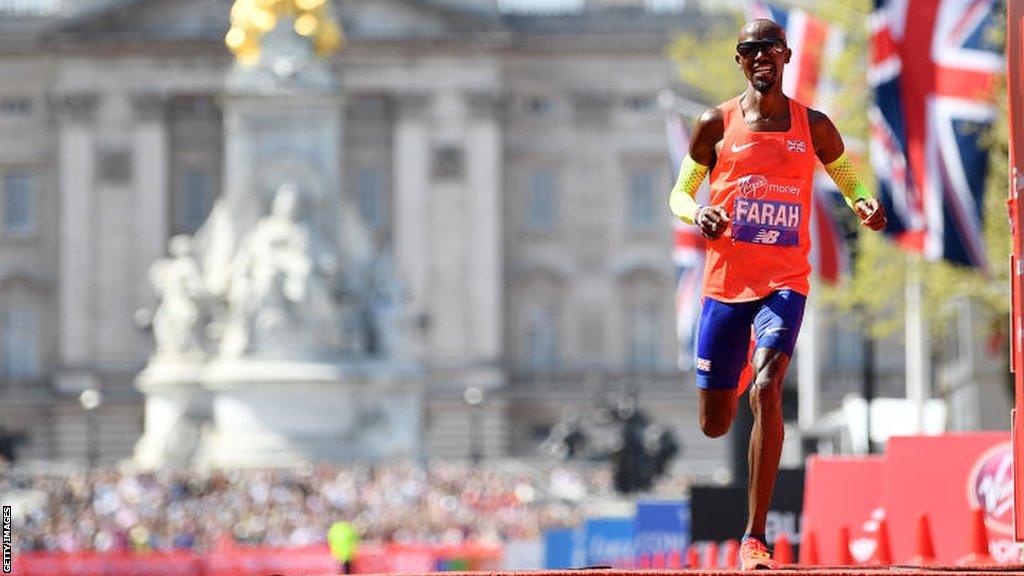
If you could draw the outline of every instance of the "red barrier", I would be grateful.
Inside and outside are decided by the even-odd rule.
[[[859,528],[881,503],[886,467],[885,457],[813,457],[807,460],[803,513],[805,520],[802,528],[804,532],[812,531],[816,534],[820,561],[826,565],[848,565],[851,527]],[[844,540],[839,534],[845,525],[848,533]]]
[[[255,574],[284,573],[317,573],[337,571],[338,565],[330,554],[326,544],[299,548],[260,548],[240,547],[217,550],[200,558],[204,565],[203,576],[237,576]]]
[[[1024,188],[1024,72],[1024,4],[1019,0],[1012,0],[1006,3],[1007,17],[1006,50],[1008,119],[1009,123],[1009,157],[1010,165],[1008,203],[1012,234],[1011,275],[1011,320],[1010,330],[1011,342],[1010,369],[1014,373],[1015,407],[1011,412],[1012,429],[1016,476],[1014,491],[1015,540],[1024,541],[1024,454],[1024,342],[1020,342],[1024,329],[1024,310],[1022,306],[1022,292],[1024,288],[1024,275],[1017,263],[1024,261],[1024,235],[1021,228],[1024,224],[1024,200],[1019,197]]]
[[[985,432],[890,438],[885,457],[845,458],[810,458],[807,465],[803,531],[813,530],[818,537],[822,563],[845,565],[840,546],[847,536],[839,536],[844,525],[849,527],[849,549],[856,564],[868,563],[879,549],[877,525],[885,519],[892,562],[907,563],[919,554],[918,537],[920,516],[925,513],[930,520],[936,563],[951,564],[970,551],[973,506],[982,508],[990,539],[990,553],[999,563],[1018,562],[1021,548],[1012,542],[1013,508],[1013,464],[1009,435],[1004,432]]]
[[[927,514],[930,520],[937,564],[951,564],[969,551],[974,523],[973,508],[978,507],[984,509],[985,523],[989,529],[991,553],[1000,562],[1018,562],[1020,550],[1012,544],[1013,502],[1013,478],[1012,453],[1008,434],[1003,432],[947,434],[931,437],[898,437],[890,439],[887,450],[887,476],[885,494],[882,503],[890,531],[893,556],[896,562],[904,562],[916,554],[915,538],[920,514]]]
[[[203,555],[190,551],[135,553],[46,553],[38,552],[14,554],[14,573],[23,576],[264,576],[268,574],[321,574],[337,572],[338,567],[325,544],[293,548],[266,548],[242,546],[222,547]],[[494,570],[500,566],[502,547],[474,544],[451,546],[364,543],[353,562],[354,573],[404,574],[454,570]]]
[[[14,554],[13,573],[26,576],[202,576],[205,572],[203,559],[191,551],[180,552],[157,552],[138,554],[125,552],[109,553],[99,553],[89,552],[70,554],[33,553]]]

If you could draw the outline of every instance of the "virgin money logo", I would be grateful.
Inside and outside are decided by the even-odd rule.
[[[972,507],[980,507],[984,510],[986,525],[992,530],[1006,534],[1012,534],[1013,512],[1013,468],[1012,447],[1010,442],[1005,442],[990,449],[981,455],[974,466],[968,480],[968,498]]]
[[[738,192],[742,196],[752,198],[760,198],[765,194],[768,182],[766,177],[762,175],[749,175],[740,178],[737,183]]]

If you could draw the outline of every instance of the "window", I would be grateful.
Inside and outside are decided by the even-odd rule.
[[[8,312],[4,319],[2,339],[2,368],[4,377],[10,379],[25,379],[37,377],[39,373],[38,340],[38,321],[34,310],[26,309],[15,309]]]
[[[658,347],[659,343],[659,317],[657,305],[637,305],[630,308],[628,313],[629,347],[627,351],[627,362],[630,369],[651,371],[657,368],[660,362]]]
[[[9,97],[0,99],[0,113],[4,116],[27,116],[31,114],[33,109],[33,103],[31,99],[26,97]]]
[[[586,356],[592,359],[600,360],[604,354],[605,342],[604,340],[605,336],[603,319],[601,306],[586,306],[585,312],[581,315],[579,328],[580,338],[580,349]]]
[[[370,229],[377,230],[382,229],[386,222],[386,211],[384,193],[384,171],[378,167],[360,168],[356,176],[356,200],[365,222]]]
[[[557,217],[557,180],[554,170],[550,168],[539,168],[531,174],[529,186],[529,201],[527,219],[528,227],[535,230],[549,230],[554,227]]]
[[[13,171],[5,174],[3,184],[3,227],[5,233],[16,235],[29,235],[36,232],[36,206],[34,190],[34,178],[30,173],[21,171]]]
[[[462,179],[464,172],[464,156],[462,147],[454,144],[440,144],[434,147],[433,158],[433,175],[435,179],[442,180],[453,180]]]
[[[635,96],[628,98],[625,102],[625,106],[630,112],[640,113],[655,111],[656,103],[654,98],[647,96]]]
[[[131,181],[133,173],[132,156],[132,151],[125,149],[100,149],[97,154],[98,170],[98,177],[101,181],[116,184],[126,184]]]
[[[544,307],[531,309],[527,315],[527,322],[524,346],[525,358],[525,364],[529,369],[541,371],[554,368],[558,362],[556,315],[553,308]]]
[[[648,170],[632,172],[629,177],[629,207],[628,211],[630,228],[636,231],[650,230],[655,224],[660,207],[657,198],[655,172]]]
[[[554,105],[550,99],[544,97],[536,96],[526,99],[524,105],[525,109],[531,114],[538,115],[543,115],[548,114],[553,111]]]
[[[181,201],[179,209],[179,230],[191,233],[196,231],[204,222],[212,206],[212,185],[209,172],[201,169],[189,169],[183,174]]]

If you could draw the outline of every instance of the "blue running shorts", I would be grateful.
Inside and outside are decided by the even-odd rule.
[[[709,390],[737,389],[739,377],[748,360],[751,326],[754,328],[756,347],[776,349],[792,356],[802,320],[806,299],[804,295],[789,289],[776,291],[761,299],[746,302],[728,303],[704,297],[698,330],[696,360],[698,388]]]

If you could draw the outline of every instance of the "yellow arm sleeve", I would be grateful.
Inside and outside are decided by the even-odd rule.
[[[843,195],[848,205],[852,209],[856,201],[862,199],[866,200],[873,198],[871,194],[859,179],[852,161],[844,151],[839,158],[825,166],[825,170],[836,184]]]
[[[678,178],[670,194],[669,206],[674,215],[689,224],[693,224],[699,207],[695,199],[696,192],[708,172],[708,167],[700,164],[687,155],[681,165]]]

